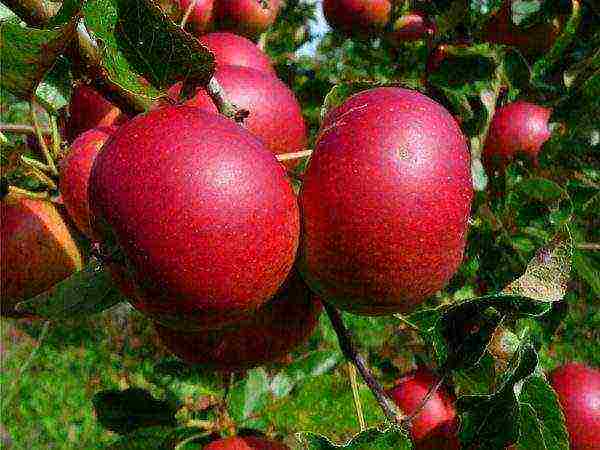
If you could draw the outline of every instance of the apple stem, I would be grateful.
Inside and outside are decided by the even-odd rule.
[[[0,132],[3,132],[17,134],[37,134],[33,126],[21,124],[12,124],[0,123]],[[41,128],[42,134],[47,135],[52,135],[52,130],[45,128]]]
[[[365,382],[372,392],[388,420],[393,424],[403,427],[403,422],[406,417],[397,407],[393,401],[388,397],[380,383],[378,382],[369,368],[364,358],[359,352],[352,339],[351,333],[345,326],[338,310],[326,302],[322,302],[326,311],[336,333],[340,347],[345,357],[355,365]]]
[[[15,198],[22,197],[35,200],[46,200],[50,198],[47,191],[41,192],[34,192],[14,186],[10,185],[8,187],[8,191],[4,197],[13,197]]]
[[[50,115],[49,118],[51,128],[52,142],[52,153],[54,158],[58,157],[60,152],[61,137],[58,130],[58,124],[56,118],[52,115]]]
[[[296,152],[277,154],[276,157],[278,161],[283,161],[302,158],[305,157],[312,155],[313,151],[314,150],[307,149],[309,150],[305,150]]]
[[[228,100],[227,101],[226,94],[217,79],[213,76],[209,81],[206,87],[207,92],[215,104],[220,113],[241,124],[245,118],[249,116],[249,111],[239,108]]]
[[[192,11],[196,5],[197,1],[198,0],[193,0],[189,5],[185,12],[180,24],[180,29],[184,29],[187,22]]]
[[[30,115],[40,147],[45,158],[50,171],[53,175],[58,176],[58,171],[56,167],[53,159],[50,154],[44,138],[42,134],[41,129],[35,111],[35,102],[32,100],[30,103]]]
[[[367,429],[367,427],[365,419],[359,394],[359,388],[357,379],[356,374],[356,368],[351,362],[347,362],[347,368],[352,389],[353,395],[357,418],[359,423],[361,432]]]
[[[418,415],[419,415],[425,406],[429,401],[434,394],[438,391],[445,379],[447,375],[445,372],[437,381],[430,386],[428,391],[424,398],[421,401],[416,409],[407,417],[404,420],[407,425],[410,425],[411,421]]]

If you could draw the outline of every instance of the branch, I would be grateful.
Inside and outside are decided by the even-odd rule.
[[[14,124],[0,123],[0,132],[4,132],[18,134],[30,134],[35,135],[36,131],[34,127],[29,125],[19,124]],[[47,135],[51,135],[52,131],[47,128],[41,128],[40,130],[42,134]]]
[[[50,19],[57,13],[60,5],[56,3],[44,2],[41,0],[3,0],[2,2],[20,18],[30,26],[35,27],[42,27],[47,24]]]
[[[338,310],[326,302],[322,302],[337,335],[341,350],[346,358],[354,363],[357,369],[377,400],[385,415],[391,423],[401,426],[403,425],[403,421],[406,417],[400,412],[394,402],[388,397],[380,383],[378,382],[369,368],[364,358],[358,351],[353,341],[350,332],[345,326]]]

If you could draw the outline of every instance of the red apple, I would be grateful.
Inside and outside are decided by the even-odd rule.
[[[216,2],[216,19],[218,23],[218,29],[227,30],[251,38],[256,38],[270,27],[276,19],[282,4],[281,0],[221,0]]]
[[[394,30],[386,34],[386,39],[391,43],[396,45],[402,42],[409,42],[433,37],[437,30],[434,22],[424,13],[417,11],[413,11],[402,16],[394,22]]]
[[[88,194],[88,187],[91,170],[94,161],[101,148],[111,135],[116,131],[117,127],[101,127],[86,131],[74,140],[67,155],[60,163],[60,178],[59,185],[64,205],[73,221],[80,231],[89,237],[93,236],[90,224]]]
[[[517,155],[521,154],[528,158],[536,165],[539,152],[542,146],[552,135],[548,125],[552,110],[535,104],[523,101],[516,101],[497,109],[490,126],[483,153],[483,159],[488,170],[498,167],[503,168],[514,159]]]
[[[192,4],[194,3],[187,20],[186,25],[194,34],[199,35],[207,31],[211,27],[213,16],[213,0],[176,0],[177,3],[183,17]]]
[[[80,134],[90,129],[100,127],[106,127],[114,125],[119,125],[125,122],[127,118],[118,107],[106,100],[102,95],[92,88],[84,84],[80,84],[75,87],[72,95],[69,108],[69,117],[66,127],[69,142],[72,141]]]
[[[0,315],[14,317],[24,316],[14,310],[15,304],[44,292],[76,271],[82,269],[82,257],[67,227],[56,208],[50,202],[9,196],[3,199],[0,204],[1,219],[0,226],[0,246],[2,266],[1,275],[1,290]]]
[[[324,300],[331,301],[341,308],[358,314],[375,315],[409,311],[443,287],[457,269],[462,259],[473,192],[471,179],[469,154],[464,136],[451,114],[435,101],[415,91],[399,88],[376,88],[356,94],[327,115],[318,136],[315,149],[305,174],[299,201],[303,212],[303,237],[300,253],[299,267],[309,286]]]
[[[169,329],[161,326],[157,327],[160,338],[172,352],[187,362],[204,365],[214,370],[231,371],[243,370],[280,359],[306,340],[316,327],[322,306],[298,276],[293,271],[291,276],[282,287],[279,293],[265,305],[242,321],[221,329],[189,333]]]
[[[269,73],[275,75],[275,71],[272,65],[270,58],[255,44],[247,38],[232,33],[222,32],[213,32],[205,35],[199,38],[200,42],[211,50],[215,55],[216,63],[218,67],[226,66],[230,65],[247,67]]]
[[[367,35],[378,31],[382,31],[391,19],[392,1],[388,0],[323,0],[323,10],[326,20],[333,29],[347,33],[357,35]]]
[[[132,300],[135,307],[159,322],[178,329],[217,328],[235,321],[261,306],[275,294],[286,278],[294,261],[299,235],[299,219],[297,202],[285,172],[272,153],[256,138],[233,121],[201,109],[182,106],[160,108],[138,116],[119,129],[105,145],[95,161],[90,178],[89,194],[92,229],[105,240],[108,247],[118,246],[124,255],[123,270],[135,294]]]
[[[235,436],[214,441],[204,447],[204,450],[289,450],[289,447],[283,444],[278,442],[257,437],[249,436],[243,437]]]
[[[411,437],[416,444],[416,450],[457,450],[461,447],[457,436],[458,426],[458,420],[454,406],[454,397],[442,386],[431,397],[417,416],[413,419],[411,427]],[[415,412],[422,402],[432,385],[439,381],[429,370],[423,368],[419,369],[401,378],[388,393],[403,412],[410,415]]]
[[[569,433],[571,450],[589,450],[598,449],[600,430],[600,370],[586,366],[580,363],[571,362],[555,369],[550,375],[550,382],[556,392],[565,416],[567,429]]]

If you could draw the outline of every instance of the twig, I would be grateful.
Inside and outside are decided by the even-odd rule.
[[[406,416],[400,412],[394,402],[388,397],[383,388],[373,375],[364,358],[358,351],[352,340],[351,334],[345,326],[338,310],[326,302],[322,302],[337,335],[340,347],[345,357],[355,365],[365,382],[372,392],[388,420],[392,423],[398,425],[403,425],[403,421]]]
[[[193,0],[189,5],[185,12],[185,13],[181,21],[180,26],[181,29],[184,29],[190,16],[192,11],[195,7],[197,3],[197,0]]]
[[[44,138],[41,132],[41,128],[37,119],[35,111],[35,103],[33,99],[30,103],[30,113],[31,119],[35,129],[37,138],[43,154],[49,167],[52,174],[54,175],[58,175],[58,171],[56,167],[53,159],[50,154]]]
[[[359,388],[356,375],[356,369],[350,360],[347,364],[347,368],[351,385],[356,412],[358,421],[359,421],[360,430],[363,431],[367,428],[365,419],[359,394]]]
[[[52,157],[57,158],[60,152],[60,148],[61,138],[58,130],[58,126],[56,118],[50,113],[49,118],[52,134]]]
[[[217,79],[213,76],[209,81],[206,87],[207,92],[215,104],[220,113],[240,123],[249,115],[249,111],[239,108],[228,100],[224,91]]]
[[[277,154],[276,157],[278,161],[283,161],[302,158],[308,156],[310,156],[313,152],[313,150],[308,149],[310,150],[306,150],[295,152],[285,153],[281,154]]]
[[[577,249],[581,250],[600,251],[600,243],[580,243],[576,245]]]
[[[17,134],[28,134],[35,135],[36,133],[35,129],[33,126],[21,124],[10,124],[0,123],[0,132],[3,132]],[[52,135],[52,130],[45,128],[41,128],[40,130],[43,135]]]

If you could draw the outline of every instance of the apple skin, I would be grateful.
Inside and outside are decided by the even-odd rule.
[[[215,60],[218,67],[227,66],[229,65],[246,67],[276,75],[270,59],[257,45],[245,37],[226,32],[213,32],[200,37],[199,41],[211,50],[215,55]]]
[[[434,22],[424,13],[418,11],[414,11],[404,15],[397,20],[394,25],[394,30],[386,34],[386,38],[391,44],[396,45],[403,42],[410,42],[433,37],[437,33],[437,28]]]
[[[221,329],[189,333],[174,330],[158,325],[157,330],[160,338],[170,351],[188,363],[201,364],[213,370],[226,371],[230,372],[244,370],[277,360],[285,356],[309,337],[317,325],[322,306],[294,270],[275,297],[242,321]]]
[[[92,232],[90,224],[90,218],[88,196],[88,188],[91,169],[94,161],[101,148],[108,139],[118,128],[113,126],[94,128],[83,133],[74,140],[67,155],[60,163],[60,172],[59,185],[64,205],[71,218],[79,230],[88,237],[92,237]]]
[[[586,366],[580,363],[570,362],[552,371],[549,377],[552,386],[556,392],[565,416],[567,429],[570,437],[570,449],[575,450],[592,450],[598,448],[598,437],[600,433],[600,370]]]
[[[70,115],[66,126],[68,141],[71,142],[82,133],[90,129],[100,127],[118,126],[127,121],[127,116],[123,114],[119,108],[108,101],[102,95],[92,88],[84,84],[79,84],[74,89],[71,99],[69,109]]]
[[[8,196],[3,199],[0,204],[1,219],[0,224],[0,246],[2,265],[0,315],[10,317],[23,317],[28,315],[17,313],[14,309],[16,303],[33,297],[48,290],[56,284],[82,268],[82,256],[70,232],[55,206],[49,202]]]
[[[160,323],[179,329],[195,329],[218,328],[235,321],[262,305],[274,295],[285,280],[294,262],[299,236],[299,216],[297,202],[284,169],[262,142],[231,120],[198,108],[174,106],[158,109],[138,116],[117,130],[96,158],[91,172],[89,194],[92,227],[96,235],[104,239],[109,248],[120,247],[124,256],[122,266],[135,294],[131,301],[136,308]]]
[[[245,436],[243,437],[235,436],[214,441],[204,447],[204,450],[289,450],[289,447],[281,443],[274,441],[252,436]]]
[[[333,29],[354,35],[368,35],[383,30],[391,18],[392,2],[389,0],[323,0],[323,12],[326,19],[329,24]]]
[[[470,169],[470,157],[465,139],[455,120],[449,112],[433,100],[415,91],[399,88],[375,88],[354,95],[325,117],[306,173],[299,197],[303,221],[303,237],[299,254],[298,268],[310,287],[325,301],[329,301],[344,310],[364,315],[381,315],[409,311],[443,287],[457,269],[462,259],[473,192]]]
[[[483,162],[488,170],[492,170],[497,167],[503,170],[519,153],[527,158],[536,166],[538,162],[538,155],[542,146],[552,135],[548,125],[552,110],[535,104],[523,101],[516,101],[497,109],[491,122],[483,153]]]
[[[411,437],[416,444],[416,450],[458,450],[461,446],[457,435],[458,427],[458,420],[454,404],[455,399],[442,385],[425,405],[421,412],[413,419],[411,427]],[[415,371],[399,379],[394,386],[388,393],[401,410],[405,413],[410,415],[419,407],[432,385],[439,380],[426,368],[421,367]]]
[[[186,25],[195,35],[200,35],[208,30],[212,24],[214,9],[213,0],[196,0],[196,3],[189,16]],[[175,0],[180,10],[181,10],[182,18],[194,0]]]
[[[267,73],[249,68],[237,66],[224,66],[217,69],[214,76],[218,80],[230,101],[240,108],[248,110],[250,114],[243,122],[243,126],[256,136],[261,139],[272,152],[277,154],[300,151],[307,148],[307,130],[301,108],[292,91],[279,79]],[[217,108],[205,90],[201,89],[193,98],[184,104],[206,109],[216,113]],[[285,162],[286,167],[293,168],[298,164],[299,160],[291,160]]]
[[[278,15],[282,5],[281,0],[222,0],[216,2],[216,8],[215,13],[218,30],[226,30],[254,39],[269,28],[275,21]]]

